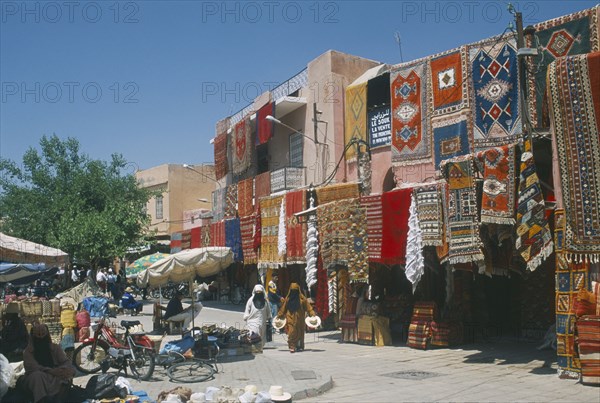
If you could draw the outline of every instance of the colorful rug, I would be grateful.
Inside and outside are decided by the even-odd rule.
[[[324,266],[329,270],[338,265],[348,266],[350,282],[368,282],[368,241],[366,229],[366,216],[357,198],[353,199],[346,199],[322,205],[317,208],[318,227],[321,244],[321,254]]]
[[[287,251],[287,260],[288,264],[301,264],[306,262],[306,254],[305,250],[306,242],[306,224],[300,223],[295,214],[306,209],[306,190],[290,191],[285,196],[286,229]]]
[[[447,263],[449,256],[449,245],[448,232],[449,224],[448,217],[449,213],[448,211],[450,195],[449,194],[448,185],[445,180],[440,183],[440,189],[443,221],[442,230],[442,243],[440,246],[436,246],[436,254],[441,265]]]
[[[237,217],[237,192],[238,192],[236,183],[226,186],[226,200],[224,214],[224,218]]]
[[[228,172],[227,145],[227,133],[226,131],[219,134],[215,137],[214,146],[215,175],[216,179],[219,180],[226,176]]]
[[[529,100],[529,114],[533,127],[548,127],[548,122],[544,107],[544,99],[546,87],[546,74],[548,65],[557,58],[569,55],[583,54],[600,50],[598,40],[598,7],[589,9],[534,25],[535,31],[535,39],[529,35],[526,36],[526,47],[543,49],[537,56],[527,57]]]
[[[328,317],[330,312],[329,307],[329,290],[328,283],[327,270],[323,266],[322,258],[319,255],[317,262],[317,291],[315,304],[315,308],[323,322]]]
[[[236,124],[230,134],[230,143],[229,147],[231,151],[231,165],[233,174],[238,175],[242,174],[251,166],[252,160],[253,144],[251,123],[249,117],[246,117]]]
[[[409,209],[411,201],[412,188],[397,190],[383,193],[382,198],[382,208],[384,220],[383,219],[382,238],[381,261],[385,264],[405,264],[406,256],[406,250],[408,231]]]
[[[267,197],[260,200],[261,226],[261,240],[260,253],[258,261],[259,268],[276,268],[284,264],[284,256],[280,256],[278,252],[278,231],[280,210],[283,196],[276,196],[272,197]]]
[[[548,67],[548,92],[550,96],[551,113],[559,159],[560,179],[563,196],[563,204],[566,217],[565,250],[574,261],[589,260],[594,263],[600,262],[600,52],[557,59]]]
[[[241,233],[240,226],[240,218],[232,218],[224,221],[225,239],[225,246],[230,248],[234,255],[234,262],[243,262],[244,260],[242,245]]]
[[[244,264],[248,265],[257,263],[257,258],[256,251],[254,248],[254,230],[256,222],[256,217],[252,215],[240,217],[240,228],[242,247],[242,251],[244,259]]]
[[[441,183],[422,185],[414,188],[414,195],[416,199],[416,204],[419,223],[422,234],[423,246],[441,246],[443,243],[443,215],[442,206]]]
[[[342,183],[321,187],[316,189],[317,201],[319,205],[325,204],[334,201],[346,199],[359,197],[359,187],[357,183]]]
[[[500,147],[496,147],[490,148],[477,154],[477,164],[480,172],[483,173],[483,191],[481,205],[481,222],[485,223],[515,225],[516,176],[516,151],[514,145],[507,145]]]
[[[239,217],[245,217],[253,214],[254,212],[253,199],[254,181],[253,177],[248,179],[242,180],[237,183],[237,198],[238,208],[237,208]]]
[[[210,221],[207,221],[207,224],[203,225],[201,228],[201,247],[207,247],[211,246],[211,226]]]
[[[439,168],[442,161],[452,158],[469,154],[471,149],[469,137],[468,133],[469,129],[469,122],[467,114],[462,112],[451,115],[449,115],[436,119],[432,119],[432,123],[434,143],[434,159],[435,167]]]
[[[474,126],[473,133],[475,150],[496,146],[505,145],[515,141],[522,132],[522,124],[519,106],[519,83],[518,66],[516,52],[516,42],[513,36],[499,41],[499,38],[495,37],[482,42],[469,46],[469,57],[471,72],[470,80],[472,85],[471,100]]]
[[[213,222],[211,225],[211,246],[226,246],[225,225],[225,221],[220,221],[218,222]]]
[[[545,214],[545,205],[540,183],[537,174],[534,158],[532,153],[530,140],[525,140],[523,152],[521,156],[521,162],[519,182],[517,208],[516,231],[517,238],[515,243],[515,247],[526,263],[528,270],[533,271],[553,252],[552,235]]]
[[[212,208],[213,214],[213,221],[219,221],[223,220],[225,212],[226,207],[227,189],[222,187],[220,187],[213,192],[213,204]]]
[[[430,108],[429,97],[429,76],[428,65],[426,60],[408,67],[402,67],[392,71],[390,76],[391,84],[392,138],[392,164],[397,166],[417,164],[431,161],[432,151],[431,129],[429,123]]]
[[[586,384],[591,384],[600,385],[600,316],[590,315],[578,319],[576,324],[578,337],[578,344],[580,356],[582,382]]]
[[[365,196],[361,197],[360,200],[361,207],[366,211],[367,231],[369,246],[369,260],[372,262],[381,262],[381,253],[383,234],[382,236],[383,226],[383,218],[382,195],[378,194],[379,195]]]
[[[275,116],[275,102],[270,102],[260,108],[257,112],[257,130],[256,145],[260,145],[265,144],[270,140],[273,134],[274,128],[274,123],[266,119],[266,116]]]
[[[441,171],[448,184],[448,222],[449,264],[454,264],[474,262],[480,264],[484,261],[482,243],[479,234],[479,223],[476,187],[475,182],[473,156],[468,156],[446,161],[441,165]]]
[[[557,359],[559,377],[577,379],[581,371],[581,366],[575,345],[575,326],[576,318],[573,308],[579,290],[583,289],[590,290],[589,275],[589,263],[570,263],[566,260],[564,245],[566,222],[564,209],[555,209],[555,232],[554,232],[556,251],[556,315]]]
[[[407,346],[412,348],[425,350],[427,347],[431,337],[431,325],[429,321],[418,321],[412,320],[409,326],[407,343],[406,344]]]
[[[271,192],[271,172],[267,171],[256,176],[254,184],[255,188],[254,192],[255,194],[255,200],[259,200],[261,197],[270,196]],[[258,206],[258,202],[255,207],[256,209]]]
[[[438,116],[452,114],[468,106],[468,99],[467,95],[468,87],[468,81],[465,76],[467,73],[465,48],[461,48],[445,52],[439,55],[433,56],[430,61],[433,116]]]
[[[366,142],[367,138],[367,82],[352,86],[347,86],[345,94],[345,127],[344,132],[345,144],[347,144],[354,138],[360,139]],[[346,152],[346,160],[356,159],[356,147],[351,146]]]
[[[189,230],[185,230],[181,232],[182,239],[181,237],[181,246],[182,250],[189,249],[191,248],[191,231]]]
[[[190,248],[198,248],[202,247],[201,230],[203,229],[200,227],[190,228],[191,241],[190,242]]]

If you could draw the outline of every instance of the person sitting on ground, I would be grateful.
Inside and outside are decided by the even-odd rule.
[[[44,402],[61,402],[65,400],[67,396],[76,371],[60,346],[52,342],[47,325],[36,322],[32,328],[29,343],[23,354],[23,358],[25,370],[25,374],[20,382],[23,388],[33,395],[33,403]]]
[[[195,316],[202,310],[203,306],[200,302],[197,302],[184,309],[181,301],[182,301],[184,295],[181,291],[177,291],[175,295],[169,302],[166,309],[165,313],[163,317],[164,320],[177,322],[184,320],[183,329],[187,329],[190,323]]]
[[[7,304],[7,309],[2,320],[2,329],[0,335],[1,340],[0,351],[9,361],[21,361],[23,352],[28,343],[28,333],[24,322],[19,316],[19,306],[15,303]]]
[[[121,299],[121,307],[124,309],[133,310],[136,314],[142,311],[143,307],[143,303],[139,301],[136,301],[133,295],[133,290],[131,287],[127,287]]]

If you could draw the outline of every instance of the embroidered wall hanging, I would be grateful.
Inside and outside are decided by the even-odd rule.
[[[243,173],[251,166],[253,147],[251,134],[252,130],[251,123],[249,117],[246,117],[235,125],[231,133],[230,140],[231,144],[230,144],[232,167],[232,171],[235,175],[239,175]]]
[[[347,86],[345,94],[345,126],[344,130],[345,144],[349,143],[351,139],[356,138],[360,139],[366,142],[367,122],[367,82],[352,86]],[[349,160],[356,158],[356,147],[350,146],[346,152],[346,158]]]
[[[431,131],[429,123],[430,105],[428,97],[430,92],[428,65],[426,60],[412,66],[399,68],[391,72],[392,134],[392,164],[398,166],[416,164],[431,161],[432,150],[431,137]]]
[[[477,161],[484,178],[481,211],[481,222],[486,223],[511,225],[515,224],[516,174],[515,148],[514,144],[505,146],[491,148],[477,154]]]
[[[558,59],[548,67],[548,92],[550,96],[551,113],[559,161],[560,177],[566,221],[565,250],[569,259],[573,258],[578,262],[588,260],[594,263],[600,262],[600,52],[585,55],[571,56]]]
[[[526,47],[539,48],[543,50],[536,56],[526,58],[528,68],[529,114],[533,127],[548,127],[548,122],[544,107],[544,92],[546,88],[546,74],[548,65],[557,58],[569,55],[583,54],[600,50],[598,46],[598,5],[596,7],[533,25],[536,31],[534,36],[526,35]]]
[[[501,40],[495,37],[484,42],[469,46],[470,72],[470,78],[473,89],[471,94],[474,146],[475,150],[496,146],[508,144],[515,141],[522,132],[519,104],[519,80],[515,38]]]

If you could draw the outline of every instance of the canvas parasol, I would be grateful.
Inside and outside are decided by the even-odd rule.
[[[156,262],[161,260],[171,255],[170,254],[157,252],[156,253],[149,255],[144,256],[136,260],[130,264],[126,268],[126,276],[129,280],[129,278],[136,278],[138,274],[149,267]]]
[[[229,247],[208,247],[206,248],[197,248],[184,250],[169,256],[161,260],[156,262],[146,269],[138,274],[137,281],[138,286],[143,287],[149,286],[153,287],[166,284],[170,281],[176,283],[187,281],[193,281],[196,276],[205,277],[214,275],[225,269],[233,263],[233,253]]]
[[[176,283],[186,281],[192,283],[196,276],[205,277],[211,276],[220,272],[232,264],[234,260],[233,253],[229,247],[209,247],[203,248],[186,249],[171,255],[166,258],[156,262],[147,269],[138,274],[137,281],[138,286],[143,287],[149,286],[153,287],[158,286],[162,286],[170,281]],[[194,325],[194,298],[193,287],[189,287],[192,297],[192,328]]]

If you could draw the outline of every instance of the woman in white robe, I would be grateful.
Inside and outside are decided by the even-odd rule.
[[[253,332],[261,336],[261,346],[264,346],[266,339],[266,327],[267,321],[271,319],[271,310],[268,302],[266,298],[264,287],[258,283],[254,288],[252,296],[248,299],[244,313],[243,318],[246,322],[246,328],[252,332]]]

